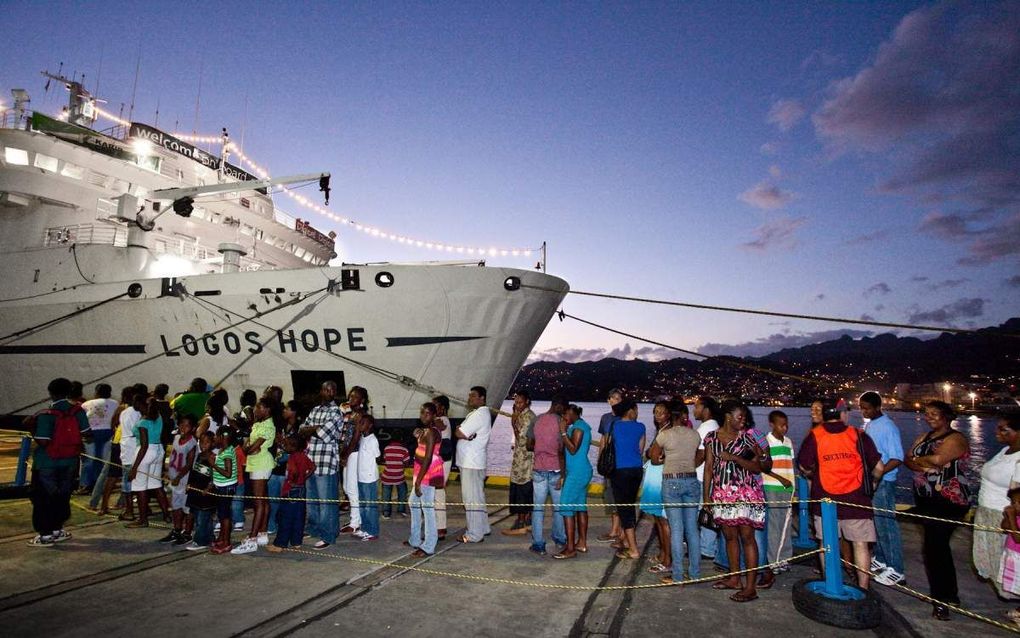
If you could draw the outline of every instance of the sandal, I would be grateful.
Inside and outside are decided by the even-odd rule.
[[[572,559],[577,557],[576,552],[568,553],[561,553],[554,554],[551,558],[561,560],[565,559]]]
[[[634,560],[641,557],[640,555],[636,556],[632,556],[628,553],[624,551],[619,551],[615,554],[617,558],[630,560]]]
[[[661,584],[666,585],[673,585],[681,587],[681,588],[685,586],[685,583],[682,581],[677,581],[673,579],[672,575],[668,574],[664,574],[660,580]]]
[[[464,544],[471,544],[480,543],[484,542],[484,538],[477,541],[470,541],[466,535],[463,535],[457,538],[457,542]]]
[[[776,578],[773,576],[760,579],[757,584],[757,589],[770,589],[774,585]]]
[[[667,566],[660,562],[655,564],[648,569],[649,572],[654,573],[668,573],[672,572],[672,566]]]
[[[742,588],[739,586],[733,586],[727,583],[726,579],[722,579],[713,583],[712,588],[716,590],[739,590]]]
[[[730,596],[729,599],[734,602],[743,603],[749,602],[757,599],[758,597],[757,592],[749,595],[744,594],[743,591],[738,591]]]

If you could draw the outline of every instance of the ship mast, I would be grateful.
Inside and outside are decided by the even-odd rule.
[[[49,79],[64,83],[69,93],[69,105],[65,107],[66,119],[69,123],[90,128],[98,117],[96,106],[97,99],[85,88],[82,82],[69,79],[61,74],[53,74],[43,70],[40,74]]]

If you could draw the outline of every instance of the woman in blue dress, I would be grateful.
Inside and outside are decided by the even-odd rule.
[[[586,503],[588,487],[593,475],[593,470],[588,456],[591,443],[591,427],[581,417],[583,409],[575,404],[570,404],[560,421],[560,429],[565,455],[565,475],[561,478],[562,484],[560,502],[560,510],[564,518],[567,543],[561,552],[552,557],[556,559],[576,558],[578,552],[587,553],[587,534],[589,519]]]
[[[648,569],[653,573],[668,573],[672,571],[671,532],[663,503],[662,487],[663,477],[663,464],[651,464],[646,450],[645,455],[644,471],[639,502],[641,511],[653,517],[659,541],[659,551],[656,562]],[[660,401],[655,404],[653,411],[653,419],[657,434],[661,429],[672,427],[672,416],[669,403],[665,401]]]

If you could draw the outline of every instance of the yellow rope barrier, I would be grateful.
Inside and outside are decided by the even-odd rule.
[[[962,608],[958,606],[939,601],[923,593],[900,584],[884,586],[895,589],[929,603],[941,605],[957,613],[1000,628],[1015,633],[1020,633],[1020,627],[1014,624],[1007,624]],[[869,574],[873,578],[872,582],[877,582],[874,578],[877,575],[868,569],[862,569],[850,561],[841,558],[841,562],[855,570]]]

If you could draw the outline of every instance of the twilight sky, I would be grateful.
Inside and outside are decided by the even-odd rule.
[[[329,170],[334,174],[331,211],[392,232],[446,243],[508,247],[549,246],[548,268],[578,289],[722,305],[966,327],[997,324],[1020,313],[1020,3],[843,2],[558,4],[531,2],[497,3],[49,3],[8,1],[1,8],[8,54],[0,59],[0,99],[10,105],[10,88],[28,88],[35,109],[54,114],[67,99],[64,91],[44,93],[40,69],[78,71],[116,114],[130,100],[139,47],[142,53],[134,118],[166,130],[210,134],[225,126],[248,154],[277,175]],[[665,308],[569,296],[563,307],[572,314],[684,348],[757,354],[838,334],[842,326]],[[662,357],[661,350],[574,323],[554,320],[536,348],[545,358],[584,359],[606,355]],[[449,258],[337,227],[280,196],[279,207],[324,229],[339,229],[341,256],[350,262]],[[529,268],[535,260],[496,257],[488,263]]]

